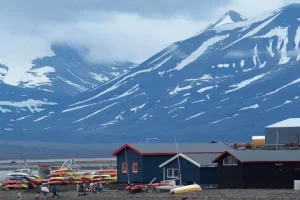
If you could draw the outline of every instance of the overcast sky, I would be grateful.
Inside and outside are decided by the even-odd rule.
[[[89,50],[86,59],[92,62],[110,61],[115,60],[119,61],[127,60],[139,63],[148,58],[173,42],[187,38],[198,32],[210,23],[215,21],[228,10],[234,10],[246,17],[251,18],[262,12],[283,6],[288,3],[299,2],[300,0],[1,0],[0,13],[0,63],[8,66],[10,70],[5,80],[9,83],[16,84],[26,71],[30,69],[32,60],[38,57],[53,55],[50,44],[57,43],[64,43],[78,49],[85,48]]]

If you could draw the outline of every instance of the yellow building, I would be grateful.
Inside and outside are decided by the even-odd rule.
[[[265,145],[265,136],[252,136],[252,148],[254,149],[259,148]]]

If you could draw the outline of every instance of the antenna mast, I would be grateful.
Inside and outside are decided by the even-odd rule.
[[[179,158],[180,156],[179,155],[177,143],[176,136],[174,136],[175,140],[176,150],[178,158],[178,162],[179,174],[180,178],[179,176],[180,180],[179,178],[180,182],[180,187],[182,185],[181,174],[180,159]]]

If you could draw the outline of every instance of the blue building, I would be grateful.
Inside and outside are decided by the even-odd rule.
[[[217,164],[212,162],[216,157],[221,154],[212,153],[186,154],[179,153],[158,166],[162,168],[163,180],[165,180],[180,179],[180,174],[181,176],[181,184],[187,183],[194,182],[200,185],[214,185],[218,182],[216,180],[217,168]],[[180,182],[177,180],[178,185]]]
[[[162,172],[161,168],[159,168],[159,164],[160,165],[176,155],[177,155],[176,147],[174,143],[139,143],[135,144],[125,144],[115,151],[112,155],[117,157],[118,183],[148,183],[156,177],[156,181],[161,181],[165,179]],[[223,152],[227,150],[233,150],[229,146],[223,143],[220,142],[216,143],[178,143],[178,151],[185,155],[192,154],[211,154],[218,155]]]

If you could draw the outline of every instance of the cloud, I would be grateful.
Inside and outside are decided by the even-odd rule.
[[[213,13],[217,15],[218,14],[223,13],[229,10],[234,10],[241,14],[249,19],[255,17],[255,16],[267,11],[279,8],[288,4],[293,3],[300,3],[300,0],[231,0],[231,2],[225,5],[221,6],[213,11]]]
[[[54,54],[51,50],[51,44],[56,43],[63,43],[78,49],[83,48],[88,49],[88,53],[85,55],[87,60],[92,62],[115,61],[123,61],[128,60],[139,63],[146,59],[175,41],[184,39],[196,33],[206,25],[206,22],[201,20],[195,21],[181,17],[163,20],[156,18],[150,18],[142,17],[136,14],[112,13],[89,13],[94,19],[86,19],[86,16],[81,19],[70,21],[42,23],[35,25],[31,23],[27,24],[28,28],[12,27],[13,30],[9,29],[0,30],[0,42],[2,47],[0,50],[0,62],[10,68],[8,74],[4,79],[5,82],[13,85],[17,85],[24,75],[26,71],[30,69],[32,60],[38,57],[50,56]],[[106,16],[104,21],[102,16]]]

